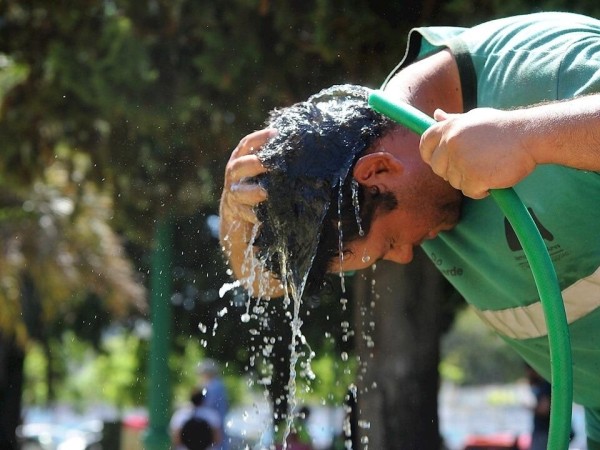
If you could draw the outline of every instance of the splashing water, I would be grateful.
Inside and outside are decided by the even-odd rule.
[[[342,182],[340,180],[340,187],[338,195],[338,204],[337,202],[338,214],[337,228],[338,230],[338,242],[339,264],[339,276],[341,285],[342,293],[346,293],[345,285],[345,281],[343,269],[344,254],[343,235],[343,230],[341,218],[342,210],[343,195],[341,187]]]
[[[225,294],[235,289],[236,288],[241,286],[241,284],[239,280],[229,283],[224,283],[219,290],[218,294],[220,298],[224,298]]]
[[[392,122],[376,114],[367,104],[368,89],[357,86],[344,85],[326,89],[308,100],[272,113],[268,126],[278,129],[278,134],[256,154],[268,171],[255,180],[268,192],[268,200],[258,205],[256,212],[260,225],[255,225],[248,240],[249,244],[244,254],[244,265],[241,272],[249,274],[249,279],[242,281],[241,285],[247,287],[249,297],[265,299],[271,273],[281,280],[285,292],[283,303],[289,314],[291,332],[289,378],[287,389],[289,409],[283,443],[285,449],[286,439],[290,432],[296,406],[296,378],[300,373],[310,379],[315,377],[309,365],[314,355],[301,331],[302,323],[300,316],[303,294],[310,276],[314,275],[313,264],[322,234],[323,226],[331,205],[337,204],[337,221],[328,219],[328,223],[335,224],[338,236],[339,276],[342,293],[346,292],[343,268],[344,256],[342,211],[344,207],[344,188],[352,162],[391,126]],[[351,184],[351,202],[359,236],[364,236],[359,199],[359,185],[354,180]],[[266,330],[268,326],[265,318],[261,319],[259,302],[251,311],[249,299],[241,322],[258,319],[260,326],[252,332],[259,336],[261,325]],[[233,283],[219,290],[223,295],[240,284]],[[344,339],[351,337],[350,324],[344,323]],[[270,354],[274,342],[264,342],[265,354]],[[345,311],[347,299],[343,297],[340,302]],[[302,355],[307,356],[306,362],[299,362]],[[252,286],[258,286],[257,293]],[[249,364],[256,364],[253,358]],[[347,354],[341,358],[349,359]]]
[[[353,178],[351,182],[352,196],[352,201],[355,213],[356,222],[359,229],[359,236],[363,236],[365,235],[364,231],[362,227],[362,220],[360,215],[359,194],[359,186],[358,182]]]
[[[367,253],[365,248],[362,258],[361,256],[361,260],[363,263],[367,263],[370,262],[371,258]]]

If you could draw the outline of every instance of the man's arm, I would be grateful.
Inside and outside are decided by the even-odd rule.
[[[254,209],[257,204],[266,199],[266,193],[261,187],[246,180],[267,171],[254,153],[276,132],[274,130],[264,129],[251,134],[242,139],[232,154],[226,166],[224,186],[220,204],[220,242],[235,277],[249,292],[253,296],[272,297],[282,295],[281,283],[264,271],[254,258],[253,249],[249,244],[257,230],[258,224]]]
[[[420,150],[424,161],[431,165],[434,172],[450,182],[452,186],[463,191],[465,195],[475,198],[485,197],[490,189],[512,187],[528,175],[540,164],[557,164],[583,170],[600,171],[600,93],[568,100],[542,104],[526,108],[507,111],[485,108],[478,108],[463,114],[447,114],[439,109],[434,116],[439,122],[428,129],[421,138]]]

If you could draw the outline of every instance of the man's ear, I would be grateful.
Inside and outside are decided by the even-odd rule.
[[[359,158],[356,163],[353,170],[353,176],[355,180],[361,184],[368,186],[377,185],[381,185],[385,186],[389,184],[389,177],[397,177],[404,171],[404,167],[401,162],[388,152],[377,152],[370,153]]]

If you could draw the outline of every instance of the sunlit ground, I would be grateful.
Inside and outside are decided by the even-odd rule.
[[[526,383],[465,388],[444,383],[440,393],[440,428],[449,450],[461,450],[468,435],[488,435],[507,434],[516,437],[530,432],[531,414],[527,406],[533,399]],[[25,417],[30,432],[41,434],[42,445],[27,447],[33,449],[50,449],[79,450],[78,445],[87,437],[93,439],[104,420],[115,420],[116,412],[106,408],[94,408],[84,415],[75,413],[66,406],[52,410],[29,409]],[[227,427],[232,438],[232,450],[248,448],[256,449],[267,446],[271,439],[271,431],[268,425],[270,415],[267,402],[259,395],[248,404],[232,408],[227,421]],[[316,450],[327,449],[336,433],[341,429],[343,414],[341,409],[328,408],[318,405],[311,405],[309,430],[313,438]],[[584,421],[582,408],[574,404],[573,417],[573,427],[576,434],[570,449],[585,449]],[[135,426],[121,426],[122,438],[131,442],[142,434]],[[143,410],[127,414],[129,419],[143,415]],[[69,443],[59,447],[59,440]]]
[[[532,417],[527,405],[532,405],[534,401],[528,384],[524,383],[519,384],[497,385],[478,387],[457,387],[450,384],[443,384],[440,394],[440,428],[450,450],[458,450],[462,448],[466,439],[470,435],[509,435],[513,436],[526,435],[531,431]],[[573,428],[576,433],[570,449],[585,449],[584,421],[582,408],[574,404],[573,411]]]

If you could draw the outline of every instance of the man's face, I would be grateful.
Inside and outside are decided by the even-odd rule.
[[[367,235],[350,243],[344,245],[345,250],[343,257],[331,262],[331,272],[359,270],[370,266],[380,260],[387,260],[402,264],[406,264],[412,261],[414,248],[426,240],[435,238],[442,231],[451,230],[458,220],[458,210],[448,211],[433,217],[425,214],[421,214],[417,211],[406,211],[399,205],[395,210],[376,216]]]
[[[383,259],[403,264],[409,263],[413,258],[413,249],[425,240],[435,238],[440,232],[452,229],[459,220],[462,195],[434,173],[420,158],[419,153],[408,150],[417,144],[411,136],[400,136],[396,134],[385,137],[379,142],[372,153],[358,162],[354,172],[355,179],[364,186],[376,186],[382,191],[392,192],[396,197],[398,204],[394,210],[383,213],[376,213],[369,232],[366,236],[349,243],[343,243],[345,251],[343,257],[331,262],[330,272],[350,271],[366,268]]]

